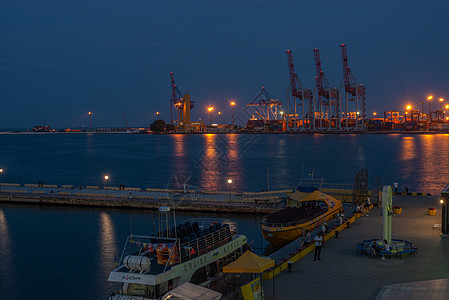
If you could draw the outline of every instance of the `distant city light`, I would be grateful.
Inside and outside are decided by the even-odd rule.
[[[439,101],[442,102],[445,100],[443,98],[439,98]]]
[[[208,110],[210,112],[211,112],[215,109],[213,107],[209,107]]]
[[[373,115],[376,116],[378,114],[375,112],[373,112]]]
[[[237,105],[236,104],[233,100],[230,104],[233,106]]]
[[[443,204],[444,202],[443,198],[442,200],[441,198],[440,203]]]
[[[406,108],[407,110],[411,110],[412,108],[412,106],[411,105],[407,105]]]
[[[105,180],[108,180],[109,178],[108,174],[107,176],[106,174],[104,177]]]
[[[0,169],[0,173],[3,173],[4,170],[1,168]]]
[[[431,95],[430,94],[427,98],[429,101],[433,99],[433,96]]]
[[[231,184],[232,183],[232,179],[228,179],[228,183]]]

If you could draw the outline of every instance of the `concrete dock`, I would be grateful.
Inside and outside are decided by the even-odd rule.
[[[384,260],[374,258],[364,255],[359,255],[356,251],[356,245],[363,240],[375,238],[382,238],[382,223],[381,208],[375,207],[369,212],[369,216],[359,218],[348,228],[340,232],[339,237],[329,239],[322,249],[320,261],[313,261],[313,251],[294,263],[292,273],[285,270],[274,277],[274,294],[273,290],[273,280],[265,280],[263,284],[266,299],[391,299],[449,299],[449,237],[440,237],[441,228],[434,228],[434,224],[441,224],[441,213],[439,197],[406,196],[394,196],[392,205],[403,207],[402,214],[392,216],[392,238],[405,239],[410,241],[419,247],[418,255],[401,258],[388,258]],[[426,215],[429,207],[436,208],[437,212],[435,216]]]
[[[246,192],[240,193],[225,191],[202,191],[174,189],[123,187],[108,187],[91,186],[77,187],[70,185],[32,184],[0,183],[0,203],[72,206],[122,208],[137,209],[157,209],[161,206],[173,206],[178,210],[207,212],[252,213],[264,214],[269,213],[285,205],[286,192],[292,190],[283,190],[264,192]]]

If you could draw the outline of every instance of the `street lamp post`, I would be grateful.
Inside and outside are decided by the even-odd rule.
[[[221,112],[218,112],[219,118],[219,124],[223,123],[221,121]]]
[[[446,121],[446,111],[448,111],[449,109],[449,104],[446,104],[445,108],[446,106],[446,110],[444,111],[443,118],[443,123],[445,119]]]
[[[411,117],[410,117],[412,125],[412,131],[413,129],[413,112],[411,111],[412,107],[411,105],[407,105],[406,108],[407,112],[406,110],[406,116],[405,121],[407,124],[407,114],[410,113],[411,113]]]
[[[93,113],[89,111],[88,113],[90,120],[90,128],[92,131],[92,117]]]
[[[0,168],[0,173],[1,175],[4,171],[3,168]],[[1,191],[1,183],[0,185],[0,193]]]
[[[109,179],[109,177],[110,176],[106,175],[104,177],[106,184],[105,183],[105,188],[106,198],[108,196],[107,189],[107,183]]]
[[[235,121],[235,113],[234,115],[235,111],[235,104],[237,104],[233,101],[231,102],[232,110],[232,115],[233,113],[232,121],[232,125],[234,125]]]
[[[430,94],[427,98],[429,103],[429,115],[428,122],[430,123],[432,122],[431,109],[431,101],[433,98],[432,94],[431,96]]]
[[[232,179],[228,179],[229,189],[229,202],[231,202],[231,189]]]
[[[209,111],[210,125],[212,124],[212,111],[215,109],[213,107],[209,107],[208,110]]]

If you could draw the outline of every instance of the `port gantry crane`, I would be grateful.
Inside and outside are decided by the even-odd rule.
[[[250,107],[257,107],[255,112],[259,117],[260,119],[269,121],[270,120],[277,120],[278,108],[282,106],[282,102],[274,98],[263,86],[262,89],[259,93],[250,103],[245,106]]]
[[[175,83],[174,76],[173,72],[170,72],[171,85],[172,91],[172,96],[170,102],[170,110],[171,124],[176,123],[174,124],[179,125],[184,122],[183,121],[184,109],[184,97],[183,93],[179,90]],[[173,120],[173,108],[177,109],[176,110],[177,118],[176,116],[176,121]],[[194,101],[190,101],[190,108],[191,110],[194,106]],[[190,119],[190,115],[189,113],[189,117]]]
[[[331,88],[322,70],[321,66],[321,62],[319,49],[316,48],[312,51],[314,52],[316,75],[315,79],[316,83],[316,92],[317,96],[316,98],[318,109],[318,114],[320,122],[319,127],[324,129],[327,124],[323,124],[323,120],[328,120],[327,126],[330,131],[332,128],[332,122],[334,119],[334,127],[335,129],[339,128],[341,113],[339,112],[340,108],[339,97],[339,93],[338,88]]]
[[[312,90],[303,88],[299,76],[295,72],[292,53],[289,49],[286,51],[288,62],[289,73],[290,79],[289,91],[287,94],[288,103],[287,104],[287,130],[289,127],[289,120],[290,116],[293,116],[293,129],[297,129],[298,121],[297,106],[302,106],[302,114],[300,119],[302,119],[302,128],[304,131],[306,124],[306,119],[310,130],[315,128],[315,116]],[[293,98],[293,106],[290,100],[290,93]],[[297,103],[297,99],[299,100]]]
[[[348,65],[348,60],[346,47],[345,43],[340,45],[341,50],[343,73],[344,78],[343,81],[343,85],[344,89],[341,93],[342,99],[342,103],[344,99],[343,113],[344,118],[345,122],[345,129],[348,129],[349,124],[348,123],[349,119],[352,119],[356,122],[353,124],[354,130],[364,129],[364,122],[366,114],[366,92],[365,88],[363,84],[357,84],[355,78]],[[352,101],[355,105],[349,105]]]

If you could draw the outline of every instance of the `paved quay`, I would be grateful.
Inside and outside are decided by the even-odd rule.
[[[361,217],[348,228],[339,233],[339,237],[328,240],[322,249],[320,261],[313,261],[313,251],[295,263],[291,272],[284,270],[274,278],[274,299],[281,299],[414,299],[449,299],[449,237],[440,237],[441,229],[433,229],[434,224],[441,224],[440,197],[404,196],[393,196],[393,206],[399,206],[403,208],[402,214],[392,216],[392,238],[409,240],[419,247],[418,255],[401,258],[389,258],[383,260],[357,254],[356,245],[362,240],[382,237],[382,223],[381,208],[375,207],[371,210],[368,217]],[[267,280],[263,283],[266,299],[273,299],[273,280]],[[429,207],[436,208],[437,212],[435,216],[426,215]]]
[[[115,187],[109,186],[101,187],[97,186],[75,187],[71,185],[48,185],[8,183],[0,183],[0,203],[16,204],[15,203],[43,205],[89,206],[94,207],[124,208],[139,209],[157,209],[161,206],[175,206],[177,210],[196,211],[204,212],[211,211],[266,214],[284,206],[287,190],[291,193],[292,189],[262,192],[245,192],[217,191],[204,191],[187,189],[160,189],[156,188]]]

